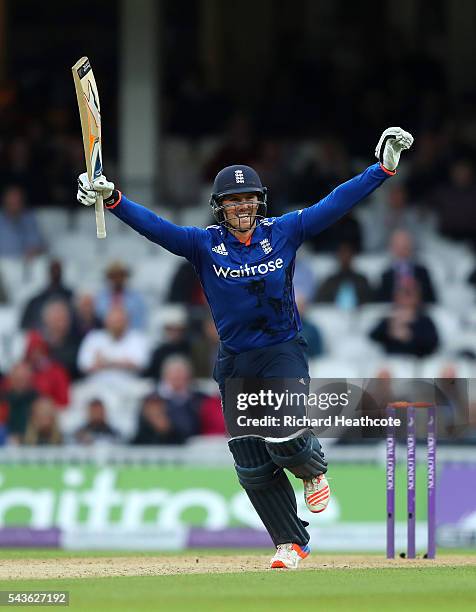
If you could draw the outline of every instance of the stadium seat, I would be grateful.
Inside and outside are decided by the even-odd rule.
[[[401,356],[402,357],[390,356],[385,356],[376,362],[369,364],[368,371],[368,377],[376,377],[381,376],[385,371],[393,378],[400,378],[404,379],[416,377],[417,373],[418,360],[416,358]]]
[[[43,289],[48,280],[48,273],[50,258],[48,255],[42,255],[34,258],[29,261],[21,261],[11,258],[0,258],[0,270],[2,278],[5,284],[10,302],[16,304],[21,308],[28,299]],[[81,280],[76,272],[76,268],[78,260],[70,257],[62,259],[63,267],[63,277],[66,285],[75,286],[77,282]]]
[[[317,359],[311,360],[309,365],[310,369],[310,376],[313,378],[359,378],[359,373],[358,366],[352,362],[339,359],[335,359],[331,357],[323,357]]]
[[[318,327],[322,334],[326,350],[332,353],[334,349],[334,345],[354,331],[356,326],[356,313],[353,311],[343,311],[332,305],[320,305],[309,308],[306,315],[309,320]]]
[[[367,336],[380,321],[384,317],[388,316],[391,308],[389,304],[375,303],[364,304],[360,307],[357,313],[358,321],[358,328],[361,334]]]
[[[185,226],[196,226],[202,228],[214,223],[214,221],[211,212],[211,207],[197,204],[195,206],[182,209],[180,216],[180,225]]]
[[[453,339],[450,346],[450,350],[445,351],[449,354],[454,357],[468,355],[476,355],[476,330],[472,329],[464,329],[463,332],[459,333],[458,336]]]
[[[355,257],[354,264],[355,270],[365,276],[371,285],[375,286],[380,282],[382,274],[389,264],[389,257],[385,254],[360,254]]]
[[[94,211],[90,208],[83,207],[76,211],[73,221],[73,227],[75,232],[86,237],[92,237],[96,239],[96,227]],[[125,234],[128,228],[123,222],[108,211],[105,211],[105,218],[107,234],[110,238],[114,235],[120,235]]]
[[[55,241],[58,237],[69,231],[73,216],[71,211],[65,208],[59,207],[49,207],[47,208],[38,208],[35,213],[37,218],[40,230],[42,235],[48,244],[50,244]]]
[[[440,350],[447,351],[451,350],[460,340],[460,336],[462,331],[458,318],[455,313],[441,306],[429,306],[426,313],[431,317],[437,329],[440,342]]]
[[[439,297],[439,301],[441,305],[451,312],[456,313],[463,318],[467,317],[469,309],[469,306],[475,303],[475,291],[473,287],[467,284],[451,282],[446,284],[444,291],[440,292]]]
[[[27,265],[25,261],[19,258],[7,257],[0,257],[0,274],[8,296],[10,301],[16,303],[18,293],[26,281],[27,277]]]
[[[82,263],[94,260],[96,254],[97,240],[94,232],[83,235],[74,232],[70,232],[58,237],[51,245],[51,254],[63,260],[70,258],[75,258]]]
[[[164,299],[170,285],[172,277],[180,263],[179,259],[163,252],[160,257],[150,257],[142,261],[140,265],[134,270],[134,286],[140,290],[155,296],[158,301]]]
[[[337,268],[337,258],[333,255],[315,255],[310,253],[308,256],[307,261],[308,264],[312,269],[316,278],[318,279],[318,285],[328,278],[331,274],[335,273]]]
[[[473,309],[468,309],[468,307],[465,311],[464,315],[462,318],[462,322],[466,330],[472,332],[476,332],[476,311]]]
[[[191,198],[196,199],[196,196],[200,189],[200,167],[193,147],[190,142],[183,138],[171,137],[165,137],[162,142],[162,182],[170,187],[167,194],[174,203],[189,203]]]
[[[127,387],[127,391],[123,392],[90,382],[86,380],[73,384],[71,391],[71,403],[68,409],[60,414],[60,424],[62,432],[67,436],[72,436],[79,427],[84,424],[87,413],[87,405],[93,398],[100,398],[104,403],[109,424],[118,431],[124,440],[128,440],[135,434],[138,416],[140,409],[141,400],[146,394],[151,392],[153,388],[150,381],[143,379],[131,380]]]
[[[172,320],[174,321],[179,320],[183,317],[184,322],[188,320],[186,307],[179,304],[166,304],[160,305],[156,303],[154,308],[153,306],[150,312],[147,338],[152,345],[159,343],[163,340],[163,334],[164,326],[168,321]]]
[[[370,361],[374,361],[383,355],[383,353],[379,346],[364,336],[354,334],[350,334],[343,337],[337,342],[332,343],[330,356],[341,359],[359,362],[367,363]]]
[[[18,309],[14,306],[0,306],[0,372],[6,372],[11,367],[13,360],[12,352],[13,350],[13,342],[17,327],[18,321]]]
[[[422,360],[418,367],[418,376],[422,378],[438,378],[443,377],[444,373],[447,377],[449,368],[454,369],[456,378],[473,378],[476,372],[476,363],[470,360],[457,358],[455,359],[439,355],[438,356],[432,357]]]
[[[120,409],[119,403],[120,399],[114,391],[104,386],[97,386],[84,381],[75,383],[71,387],[70,400],[70,404],[68,408],[60,413],[60,426],[62,431],[66,436],[70,436],[81,426],[85,423],[87,412],[87,406],[88,402],[95,398],[101,399],[104,403],[108,420],[111,424],[111,418],[114,413]]]

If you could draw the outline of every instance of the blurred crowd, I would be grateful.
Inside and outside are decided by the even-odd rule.
[[[39,292],[27,299],[19,310],[17,336],[21,338],[14,362],[0,376],[0,420],[3,442],[11,444],[42,444],[114,442],[128,442],[132,444],[179,444],[196,435],[225,435],[225,430],[216,386],[196,384],[202,380],[210,380],[219,340],[198,279],[188,261],[179,263],[171,280],[165,301],[151,308],[145,292],[134,288],[129,267],[118,259],[106,266],[102,287],[95,294],[85,292],[81,286],[70,287],[64,282],[61,261],[54,258],[49,261],[47,282]],[[399,357],[424,358],[435,354],[440,346],[440,333],[427,308],[440,299],[429,271],[417,258],[411,233],[406,229],[396,229],[390,234],[388,267],[383,270],[378,283],[374,283],[354,267],[356,245],[342,241],[335,252],[336,270],[318,282],[312,270],[312,260],[305,255],[297,260],[295,290],[311,361],[323,358],[330,351],[319,326],[320,308],[333,308],[338,318],[357,311],[366,305],[383,306],[385,314],[368,330],[367,342],[378,346],[380,353]],[[125,438],[114,426],[121,413],[112,418],[100,390],[113,390],[120,398],[138,380],[147,381],[147,391],[137,398],[135,433]],[[98,390],[98,396],[88,398],[83,407],[84,421],[73,431],[63,432],[57,419],[71,408],[73,386],[85,384]],[[161,338],[149,333],[152,310],[160,312]],[[476,347],[467,346],[463,357],[476,360]],[[437,376],[459,376],[451,368]],[[468,287],[475,275],[473,271],[468,277]],[[1,297],[8,303],[5,291]],[[313,309],[316,316],[307,316]]]
[[[71,387],[75,382],[86,380],[98,389],[124,390],[138,378],[143,377],[150,382],[151,392],[142,397],[136,433],[129,441],[134,444],[182,443],[192,435],[224,434],[224,426],[218,397],[197,391],[194,387],[194,377],[210,377],[218,340],[215,328],[208,314],[191,330],[186,305],[176,304],[164,319],[163,339],[156,347],[150,344],[146,329],[148,314],[144,296],[128,284],[129,270],[122,262],[114,261],[107,267],[104,288],[94,295],[74,291],[63,282],[61,261],[54,259],[50,261],[48,284],[26,302],[20,317],[22,343],[20,359],[0,378],[0,403],[4,437],[10,443],[41,444],[54,444],[66,441],[84,443],[107,439],[120,441],[121,437],[107,421],[107,412],[101,397],[93,398],[88,402],[87,422],[65,440],[56,423],[56,414],[69,408],[71,401]]]
[[[208,205],[195,203],[208,193],[215,174],[226,165],[240,163],[255,166],[270,194],[270,216],[312,204],[373,161],[373,149],[382,129],[397,122],[415,135],[415,146],[395,178],[367,202],[307,244],[296,265],[295,290],[311,360],[325,357],[330,348],[316,317],[307,316],[317,306],[332,306],[337,313],[356,312],[367,304],[388,305],[366,334],[366,341],[385,355],[421,359],[437,354],[442,345],[442,331],[430,308],[447,300],[433,272],[449,263],[420,259],[421,247],[441,240],[452,253],[461,244],[471,253],[476,244],[476,133],[475,90],[450,99],[441,67],[431,56],[396,56],[387,48],[384,62],[335,53],[312,64],[297,61],[269,81],[265,100],[252,106],[236,105],[225,92],[211,91],[197,69],[179,80],[166,79],[159,203],[168,206],[172,218],[175,210]],[[26,81],[0,90],[0,252],[4,272],[9,260],[31,262],[40,257],[51,257],[46,284],[38,293],[16,303],[22,342],[15,361],[0,373],[0,421],[5,444],[89,444],[104,440],[143,444],[183,443],[193,435],[225,434],[218,392],[196,382],[210,379],[219,342],[197,276],[188,262],[179,262],[169,284],[164,302],[153,304],[134,283],[134,271],[120,259],[108,262],[102,288],[92,293],[66,283],[61,270],[65,262],[53,257],[53,242],[44,235],[37,218],[43,209],[76,210],[76,176],[84,170],[83,151],[75,108],[60,102],[39,115],[33,112]],[[59,416],[69,409],[73,385],[85,384],[120,392],[138,380],[148,381],[148,392],[139,398],[134,433],[126,438],[114,427],[106,401],[99,395],[86,400],[84,421],[73,431],[60,427]],[[476,267],[473,262],[456,285],[462,296],[472,296],[465,309],[473,309]],[[377,275],[366,274],[355,262],[362,255],[386,256],[387,262]],[[336,263],[326,276],[314,271],[315,254],[329,256]],[[163,310],[160,339],[150,337],[150,323],[154,308]],[[0,265],[0,305],[12,304]],[[476,359],[476,346],[469,341],[454,358]],[[110,177],[118,182],[114,152],[109,151]],[[407,92],[418,90],[418,95],[410,99]]]

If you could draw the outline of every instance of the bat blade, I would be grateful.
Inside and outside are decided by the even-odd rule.
[[[79,110],[81,125],[87,172],[90,182],[101,176],[103,172],[101,138],[101,119],[99,95],[91,65],[87,57],[82,57],[73,65],[72,70]],[[106,232],[103,202],[102,197],[98,197],[95,204],[97,238],[106,238]]]

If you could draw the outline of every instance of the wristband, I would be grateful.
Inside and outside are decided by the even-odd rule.
[[[112,209],[116,207],[120,202],[122,198],[122,192],[116,189],[114,189],[112,193],[108,198],[104,200],[104,206],[108,209]]]
[[[381,162],[380,164],[380,168],[387,174],[391,176],[394,176],[396,174],[396,170],[392,171],[387,169]]]

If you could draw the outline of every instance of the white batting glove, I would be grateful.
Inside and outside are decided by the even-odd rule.
[[[399,127],[390,127],[383,132],[378,142],[375,152],[375,156],[384,167],[386,169],[390,171],[395,171],[398,165],[400,157],[402,151],[410,148],[414,140],[412,135]]]
[[[95,204],[97,196],[100,195],[105,199],[110,197],[114,189],[114,184],[111,182],[103,175],[97,179],[91,184],[88,177],[87,173],[82,173],[78,178],[78,183],[77,200],[84,205],[90,206]]]
[[[112,194],[114,190],[115,186],[112,182],[108,181],[104,175],[102,175],[93,181],[93,187],[96,192],[103,197],[104,200],[108,199]]]

